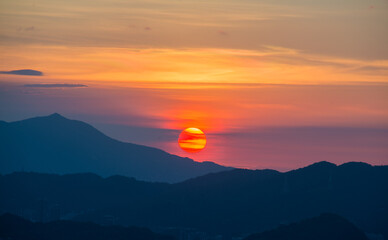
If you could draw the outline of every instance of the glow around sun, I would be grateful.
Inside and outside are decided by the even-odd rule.
[[[183,150],[187,152],[192,153],[198,152],[205,148],[206,144],[206,137],[203,131],[197,128],[189,127],[191,128],[187,128],[181,132],[181,133],[178,140],[179,145]]]

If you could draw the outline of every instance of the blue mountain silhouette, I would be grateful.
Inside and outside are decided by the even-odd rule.
[[[140,180],[170,182],[176,182],[213,172],[230,169],[211,162],[196,162],[191,159],[176,156],[155,148],[117,141],[105,135],[86,123],[65,118],[58,113],[43,117],[38,117],[16,122],[0,122],[0,173],[8,173],[21,170],[51,173],[68,173],[91,172],[104,176],[119,175],[134,177]]]
[[[243,240],[312,240],[310,239],[319,240],[368,240],[367,236],[353,224],[344,218],[334,214],[329,214],[325,213],[317,217],[306,219],[302,221],[279,227],[273,230],[251,235]]]
[[[91,223],[84,223],[69,221],[55,221],[47,223],[35,223],[11,214],[4,214],[0,216],[0,239],[27,240],[51,240],[55,239],[68,240],[126,240],[130,239],[147,240],[173,240],[173,237],[157,234],[145,228],[114,226],[102,226]]]
[[[55,220],[56,213],[60,208],[61,217],[74,220],[106,224],[105,216],[113,216],[116,224],[142,226],[154,229],[188,228],[200,231],[225,235],[242,236],[275,228],[281,224],[287,224],[329,212],[345,217],[364,232],[388,235],[387,225],[388,207],[388,166],[373,166],[363,163],[347,163],[338,166],[328,162],[320,162],[303,168],[283,173],[272,170],[251,170],[237,169],[206,175],[175,184],[146,182],[122,176],[101,177],[92,173],[64,175],[19,172],[0,176],[0,212],[8,212],[20,215],[32,220],[44,221]]]

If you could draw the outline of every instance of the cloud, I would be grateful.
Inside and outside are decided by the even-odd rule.
[[[27,84],[23,86],[25,87],[42,88],[73,88],[88,87],[87,85],[81,84]]]
[[[18,31],[28,31],[26,32],[30,31],[34,31],[35,29],[35,27],[34,26],[30,26],[28,27],[23,27],[25,28],[21,27],[17,28]]]
[[[367,74],[381,75],[385,75],[388,74],[388,66],[364,66],[360,67],[353,70],[356,71]]]
[[[219,33],[218,34],[222,36],[226,36],[230,35],[226,32],[221,30],[217,32]]]
[[[21,70],[4,71],[0,71],[0,74],[4,74],[19,75],[36,76],[41,76],[44,74],[40,71],[29,69],[19,69]]]

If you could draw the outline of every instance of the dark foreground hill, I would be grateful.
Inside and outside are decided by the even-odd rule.
[[[33,220],[44,221],[59,219],[71,219],[81,221],[91,221],[102,224],[115,224],[143,226],[153,229],[182,228],[198,229],[199,231],[240,236],[275,228],[280,224],[285,224],[316,216],[326,212],[335,213],[349,220],[362,230],[368,233],[388,234],[386,226],[388,222],[388,166],[373,166],[363,163],[349,163],[338,166],[327,162],[321,162],[300,169],[284,173],[271,170],[245,170],[239,169],[207,175],[175,184],[141,182],[131,178],[116,176],[105,178],[92,174],[54,175],[31,173],[16,173],[0,176],[0,212],[10,212]]]
[[[293,223],[289,225],[279,227],[273,230],[251,235],[243,240],[313,240],[311,239],[318,240],[369,240],[364,233],[354,225],[344,218],[334,214],[323,214],[319,216],[309,219],[303,220],[297,223]]]
[[[172,237],[157,234],[145,228],[113,226],[102,226],[92,223],[85,223],[70,221],[57,221],[46,223],[34,223],[10,214],[5,214],[0,216],[0,239],[25,240],[55,240],[53,239],[62,240],[127,240],[131,239],[142,240],[172,240]]]
[[[169,182],[177,182],[209,173],[230,169],[211,162],[198,163],[191,159],[169,154],[159,149],[128,143],[121,142],[108,137],[91,126],[83,122],[67,119],[57,113],[46,117],[40,117],[9,123],[0,121],[0,173],[9,173],[22,170],[49,173],[69,173],[92,172],[104,176],[108,176],[117,174],[136,178],[141,180]]]

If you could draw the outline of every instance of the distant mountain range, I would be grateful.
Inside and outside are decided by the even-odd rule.
[[[121,142],[108,137],[91,126],[81,121],[70,120],[58,114],[54,114],[44,117],[39,117],[8,123],[0,120],[0,173],[9,173],[22,170],[46,173],[73,173],[92,172],[103,176],[120,175],[132,177],[141,180],[165,182],[177,182],[209,173],[222,171],[230,169],[211,162],[196,162],[191,159],[176,156],[155,148]]]
[[[243,240],[368,240],[367,236],[359,229],[354,225],[344,218],[334,214],[322,214],[322,215],[296,223],[284,226],[281,226],[273,230],[251,235]]]
[[[238,169],[209,174],[176,184],[144,182],[121,176],[103,178],[93,174],[82,174],[62,175],[19,172],[0,176],[0,212],[9,212],[37,221],[46,221],[58,219],[67,219],[104,224],[114,224],[142,226],[154,229],[189,228],[204,232],[235,236],[246,236],[251,233],[272,229],[282,224],[287,224],[329,212],[343,216],[365,232],[388,235],[388,166],[372,166],[365,163],[352,162],[337,166],[327,162],[320,162],[303,168],[284,173],[271,170],[248,170]]]
[[[65,240],[125,240],[133,239],[140,240],[171,240],[174,238],[154,233],[148,229],[133,227],[111,226],[102,226],[92,223],[83,223],[71,221],[57,221],[46,223],[35,223],[10,214],[5,214],[0,216],[0,239],[21,240],[52,240],[56,239]]]

